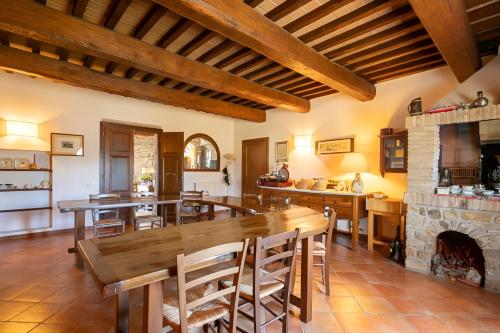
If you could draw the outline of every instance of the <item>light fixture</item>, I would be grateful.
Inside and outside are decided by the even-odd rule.
[[[6,120],[5,123],[6,128],[5,129],[5,134],[9,136],[21,136],[34,137],[38,137],[38,124],[30,122],[18,121],[10,120]]]
[[[365,156],[361,153],[356,153],[346,153],[343,158],[341,162],[339,167],[342,171],[349,172],[354,172],[355,176],[352,182],[352,186],[353,192],[360,193],[362,192],[364,187],[364,183],[361,177],[361,173],[369,171]]]
[[[295,148],[310,148],[312,143],[312,139],[311,135],[296,135],[294,138],[294,142]]]

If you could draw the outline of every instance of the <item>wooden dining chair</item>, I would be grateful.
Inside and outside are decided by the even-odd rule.
[[[180,194],[180,198],[182,201],[180,215],[181,224],[182,223],[189,219],[193,219],[199,222],[201,219],[203,205],[199,203],[194,202],[190,202],[189,199],[203,199],[203,191],[181,191]]]
[[[321,234],[321,241],[313,241],[313,257],[320,257],[320,263],[312,264],[315,266],[321,266],[321,272],[322,280],[325,290],[325,294],[330,297],[329,263],[331,251],[331,245],[336,222],[336,212],[332,209],[328,207],[324,207],[324,213],[325,219],[329,219],[328,228],[325,232]],[[302,251],[301,243],[299,242],[297,249],[298,254],[301,255]]]
[[[149,229],[158,228],[163,226],[163,220],[161,216],[157,215],[157,205],[141,205],[143,206],[134,207],[133,210],[134,227],[134,231],[146,230]],[[139,198],[152,197],[155,195],[154,192],[132,192],[131,195],[132,198]]]
[[[96,209],[92,210],[93,230],[93,234],[95,238],[109,237],[123,234],[125,231],[125,221],[119,219],[119,208],[113,208],[111,209]],[[100,200],[98,201],[113,200],[120,200],[120,194],[112,193],[107,193],[105,194],[89,194],[89,200],[91,201]],[[108,232],[106,230],[112,230]]]
[[[259,333],[270,324],[278,320],[282,322],[282,333],[288,332],[288,322],[289,304],[292,287],[292,274],[295,270],[295,258],[299,233],[299,229],[275,235],[264,238],[258,237],[255,243],[253,260],[251,264],[246,264],[243,272],[243,276],[240,288],[241,303],[239,307],[239,314],[249,319],[253,324],[253,332]],[[250,313],[244,310],[247,304],[253,305],[253,311]],[[228,281],[223,281],[222,284],[225,288],[235,285]],[[267,303],[274,302],[278,307],[271,308]],[[272,318],[266,321],[266,311],[271,314]],[[247,332],[248,331],[239,324],[238,329],[240,331]],[[277,248],[283,249],[281,251],[268,251]],[[278,314],[276,308],[281,308]]]
[[[249,239],[243,241],[220,245],[187,255],[181,254],[177,255],[177,285],[172,287],[178,290],[168,291],[163,302],[164,323],[176,332],[187,333],[190,329],[203,327],[206,332],[209,328],[213,331],[212,323],[225,326],[228,331],[232,333],[236,332],[236,324],[238,312],[238,304],[240,289],[240,285]],[[230,279],[233,286],[220,290],[216,284],[223,279]],[[226,316],[230,317],[228,321],[223,324],[220,320]],[[225,261],[222,269],[216,269]],[[236,260],[226,260],[236,258]]]
[[[289,196],[279,196],[271,195],[270,198],[271,211],[281,211],[289,209],[291,205],[291,197]]]

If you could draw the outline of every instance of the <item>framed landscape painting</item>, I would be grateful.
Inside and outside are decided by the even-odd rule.
[[[275,150],[276,158],[275,157],[276,162],[287,162],[288,160],[288,141],[283,141],[281,142],[276,142]]]
[[[71,134],[55,133],[51,133],[51,155],[72,156],[84,156],[84,136],[82,135]]]
[[[354,151],[354,137],[347,138],[331,139],[316,142],[316,154],[319,155],[326,154],[330,154],[349,153]]]

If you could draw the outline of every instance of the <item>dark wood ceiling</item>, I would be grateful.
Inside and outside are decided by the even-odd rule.
[[[344,66],[372,83],[389,80],[446,65],[442,57],[406,0],[245,0],[244,2],[329,59]],[[149,0],[35,0],[40,4],[129,36],[139,39],[187,58],[201,62],[271,88],[277,89],[302,98],[310,99],[335,93],[333,89],[282,66],[260,54],[220,35]],[[111,75],[176,89],[265,111],[273,107],[258,102],[195,86],[167,77],[162,77],[114,62],[0,31],[1,44],[94,69]],[[481,55],[497,53],[500,34],[500,1],[465,0],[471,27]]]

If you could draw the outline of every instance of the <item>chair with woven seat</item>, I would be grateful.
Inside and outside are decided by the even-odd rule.
[[[119,219],[119,208],[114,208],[112,209],[96,209],[92,210],[93,228],[93,234],[95,238],[99,238],[115,236],[123,234],[125,231],[125,221]],[[98,201],[113,200],[120,200],[120,194],[112,193],[107,194],[89,194],[89,200],[91,201],[100,200]],[[105,230],[111,230],[110,232],[106,232]]]
[[[169,326],[176,332],[187,333],[189,329],[203,327],[206,332],[210,326],[213,331],[212,322],[222,326],[221,318],[228,316],[229,320],[224,324],[228,331],[232,333],[236,332],[237,309],[240,290],[239,288],[249,240],[239,242],[224,244],[187,255],[181,254],[177,255],[177,283],[173,285],[173,290],[169,290],[163,300],[163,312],[164,326]],[[235,286],[219,290],[217,285],[218,281],[229,278]],[[223,269],[217,266],[224,266]]]
[[[134,227],[134,231],[146,230],[149,229],[158,228],[163,226],[163,221],[162,217],[157,215],[157,205],[141,205],[143,206],[134,207],[133,210]],[[130,197],[136,198],[140,198],[151,197],[155,195],[153,192],[132,192]]]
[[[193,200],[198,199],[203,199],[203,191],[182,191],[180,194],[180,198],[182,201],[180,216],[181,223],[183,223],[189,219],[195,219],[198,223],[201,219],[203,205],[199,203],[195,202],[190,202],[189,199]]]
[[[256,239],[252,260],[248,260],[243,272],[243,276],[240,288],[240,298],[242,302],[239,308],[239,313],[248,319],[253,322],[253,330],[255,333],[259,332],[267,326],[277,320],[282,321],[282,333],[288,332],[288,317],[289,303],[292,287],[291,283],[294,270],[295,260],[299,229],[275,235],[264,238],[260,237]],[[281,312],[279,314],[266,303],[273,302],[280,307]],[[251,304],[253,307],[252,315],[244,310],[247,304]],[[222,284],[226,288],[234,285],[229,281],[223,281]],[[273,318],[267,321],[265,320],[266,311],[270,313]],[[247,331],[239,325],[237,330],[245,332]],[[268,250],[278,248],[283,250],[279,252]]]
[[[335,227],[336,219],[336,212],[332,209],[328,207],[324,207],[324,213],[325,219],[329,220],[328,228],[325,232],[321,234],[321,241],[314,241],[313,246],[313,257],[320,257],[320,263],[312,264],[315,266],[320,266],[321,268],[322,281],[325,288],[325,295],[330,296],[329,262],[331,250],[331,246],[333,235],[333,231]],[[302,253],[301,243],[299,243],[297,248],[297,252],[300,256]]]

